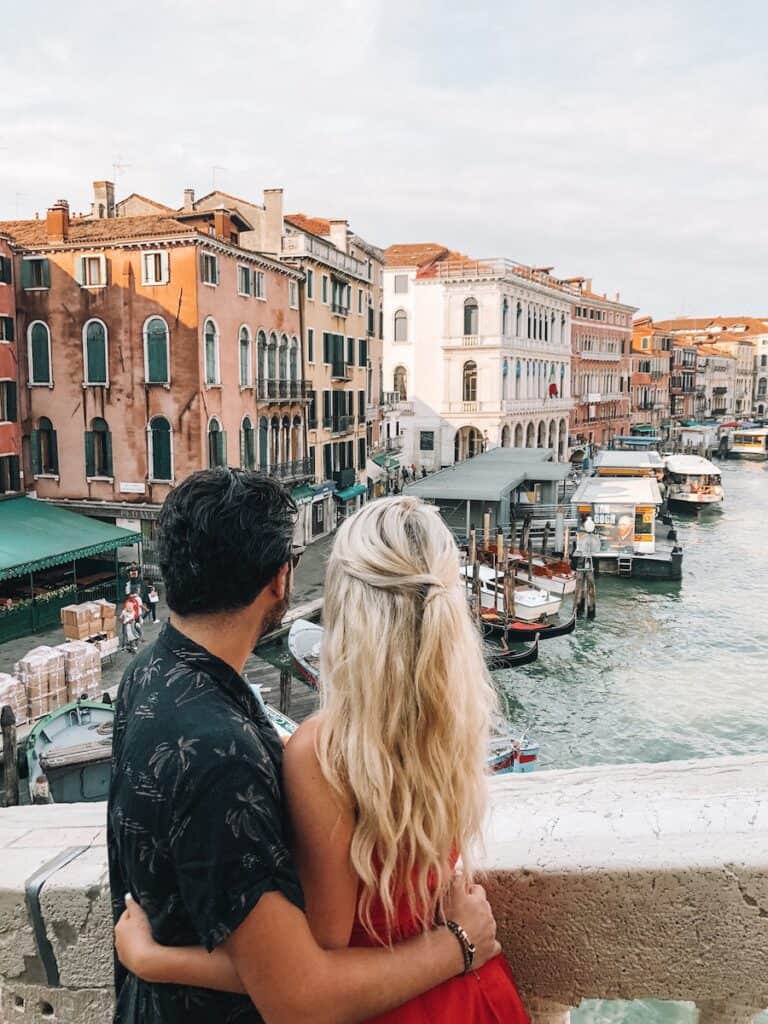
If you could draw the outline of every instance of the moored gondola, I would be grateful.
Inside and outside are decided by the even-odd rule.
[[[573,633],[576,626],[576,609],[574,608],[571,617],[566,621],[530,623],[514,620],[505,625],[503,617],[491,611],[483,612],[481,616],[485,635],[500,636],[506,631],[508,644],[520,644],[534,639],[545,640]]]
[[[538,658],[539,650],[539,637],[537,633],[534,641],[521,651],[513,649],[506,650],[494,643],[486,643],[484,649],[485,663],[491,672],[524,665],[535,662]]]

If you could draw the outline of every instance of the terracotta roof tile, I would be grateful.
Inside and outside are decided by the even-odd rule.
[[[681,318],[660,321],[656,321],[656,325],[659,329],[669,331],[679,331],[693,334],[702,333],[722,336],[724,332],[729,332],[737,336],[744,337],[748,335],[763,334],[768,333],[768,318],[758,318],[746,316],[721,317]],[[744,331],[732,332],[734,326],[742,326],[746,328]]]
[[[384,251],[386,266],[403,267],[407,266],[416,267],[422,267],[450,257],[459,256],[459,254],[453,253],[446,247],[437,243],[424,243],[396,244],[388,246]]]
[[[133,199],[139,200],[152,206],[165,213],[173,215],[176,211],[174,208],[138,193],[134,192],[116,202],[116,207],[120,207],[126,203]]]
[[[321,237],[324,237],[330,234],[330,221],[326,219],[311,217],[303,213],[286,214],[283,219],[295,227]]]
[[[77,219],[70,221],[67,244],[79,244],[83,243],[106,244],[112,241],[122,241],[135,238],[151,238],[194,234],[196,229],[183,224],[171,217],[159,215],[109,218],[93,220]],[[48,247],[49,243],[45,219],[0,222],[0,231],[9,234],[17,244],[28,247]]]

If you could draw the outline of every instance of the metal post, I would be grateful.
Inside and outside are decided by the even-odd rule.
[[[4,775],[5,806],[17,806],[19,802],[16,720],[12,708],[6,704],[0,713],[0,728],[2,732]]]
[[[285,669],[281,669],[280,674],[280,711],[284,714],[289,714],[291,702],[291,675],[289,671]]]
[[[118,550],[116,547],[114,551],[115,585],[115,602],[118,606],[120,603],[120,586],[119,573]]]

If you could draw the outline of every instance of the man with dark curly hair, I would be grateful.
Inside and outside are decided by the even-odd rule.
[[[295,504],[279,483],[255,473],[219,468],[195,473],[170,492],[160,514],[159,559],[171,618],[154,642],[133,661],[121,683],[116,707],[108,817],[108,848],[113,907],[120,949],[120,921],[130,917],[132,900],[145,910],[149,928],[172,962],[164,976],[181,978],[185,984],[159,984],[134,962],[135,975],[115,960],[116,1020],[120,1024],[234,1024],[361,1021],[388,1010],[465,969],[461,948],[446,927],[386,949],[321,950],[308,927],[285,818],[281,768],[282,746],[261,705],[240,675],[260,636],[280,623],[287,607],[297,555],[294,544]],[[491,911],[479,893],[459,893],[452,914],[471,931],[493,933]],[[190,977],[184,958],[173,960],[178,948],[203,944],[210,952],[211,973],[199,969]],[[221,984],[217,960],[234,964],[226,992],[213,990]]]

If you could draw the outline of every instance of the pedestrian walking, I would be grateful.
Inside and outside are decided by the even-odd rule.
[[[139,642],[143,642],[143,628],[142,626],[143,614],[147,609],[137,589],[127,598],[133,608],[134,616],[134,620],[133,624],[136,635]]]
[[[159,595],[154,585],[150,585],[147,596],[149,607],[149,614],[153,622],[157,622],[157,606],[159,602]]]
[[[427,474],[427,471],[426,467],[422,466],[421,469],[421,474],[422,478],[426,478]]]
[[[135,625],[135,609],[133,601],[129,598],[126,598],[120,615],[121,631],[121,645],[122,649],[127,650],[131,653],[136,653],[137,647],[137,639]]]

